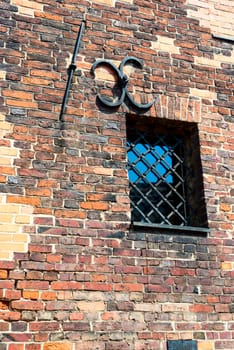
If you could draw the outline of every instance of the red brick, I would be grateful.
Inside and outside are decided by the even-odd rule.
[[[49,287],[49,282],[45,281],[19,281],[17,285],[17,288],[20,289],[32,289],[30,290],[37,288],[35,289],[42,290],[47,290]]]
[[[57,282],[52,282],[51,284],[51,288],[55,290],[77,290],[82,289],[82,284],[79,282],[72,281],[68,282],[64,281],[65,282],[59,281]]]
[[[70,314],[70,320],[75,320],[73,321],[78,320],[83,320],[84,318],[84,314],[81,312],[74,312]]]
[[[24,350],[24,344],[9,344],[8,347],[9,350]]]
[[[0,322],[0,331],[8,331],[9,329],[9,323]],[[1,318],[1,313],[0,316]]]
[[[84,284],[84,288],[85,290],[102,291],[112,291],[113,287],[111,284],[102,283],[90,282],[85,282]]]
[[[0,312],[0,319],[6,321],[18,321],[21,319],[21,315],[20,312],[18,312],[12,311],[4,310]]]
[[[35,337],[35,341],[38,342],[46,342],[50,339],[47,338],[49,338],[49,334],[47,333],[36,333],[34,337]]]
[[[214,311],[214,310],[213,306],[212,306],[205,304],[196,304],[191,306],[190,305],[189,309],[191,312],[202,313],[210,313]]]
[[[30,331],[34,332],[37,331],[58,331],[60,327],[59,323],[57,322],[47,322],[43,321],[41,322],[31,322],[30,325]]]
[[[4,280],[0,281],[0,289],[5,289],[3,288],[8,289],[14,289],[14,281],[13,281]]]
[[[21,298],[21,291],[15,290],[5,290],[4,293],[4,300],[16,300]]]
[[[11,305],[13,309],[20,310],[43,310],[43,308],[44,306],[42,302],[38,301],[12,301]]]
[[[114,286],[114,290],[117,291],[134,292],[142,292],[143,290],[143,286],[140,284],[123,283],[119,284],[118,284]]]
[[[2,269],[6,269],[13,270],[15,266],[15,262],[7,261],[0,261],[0,268]]]
[[[39,344],[26,344],[25,346],[25,350],[41,350],[41,345]]]

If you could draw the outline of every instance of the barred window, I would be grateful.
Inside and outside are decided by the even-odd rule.
[[[127,152],[128,160],[127,167],[129,179],[132,224],[140,224],[180,227],[196,227],[207,228],[207,222],[203,190],[202,171],[199,150],[199,142],[197,125],[193,123],[160,120],[155,118],[128,117],[127,122]]]

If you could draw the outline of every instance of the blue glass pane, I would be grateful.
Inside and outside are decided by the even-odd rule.
[[[142,174],[143,174],[147,171],[148,167],[141,161],[140,161],[135,165],[137,166],[135,166],[138,171]]]
[[[150,147],[150,145],[141,143],[136,143],[134,148],[128,151],[128,163],[134,167],[129,170],[129,180],[133,183],[137,181],[140,182],[146,181],[152,183],[156,183],[160,177],[164,177],[164,180],[169,183],[173,183],[173,176],[167,172],[172,168],[172,154],[169,149],[169,147],[156,145],[154,147]]]

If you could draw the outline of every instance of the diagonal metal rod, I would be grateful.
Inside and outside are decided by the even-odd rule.
[[[61,108],[60,115],[60,121],[63,122],[63,117],[65,110],[67,102],[71,84],[74,73],[77,67],[76,64],[76,60],[79,48],[83,30],[86,22],[85,20],[82,20],[79,30],[75,45],[71,63],[69,66],[68,71],[68,78],[64,95]]]

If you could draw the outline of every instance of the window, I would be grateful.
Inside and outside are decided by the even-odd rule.
[[[197,341],[195,340],[171,340],[167,341],[167,350],[197,350]]]
[[[154,225],[180,227],[199,227],[203,228],[207,227],[207,222],[203,191],[201,164],[199,154],[199,142],[197,125],[192,123],[164,120],[154,118],[130,117],[127,120],[127,154],[128,160],[127,167],[129,179],[132,224]]]

